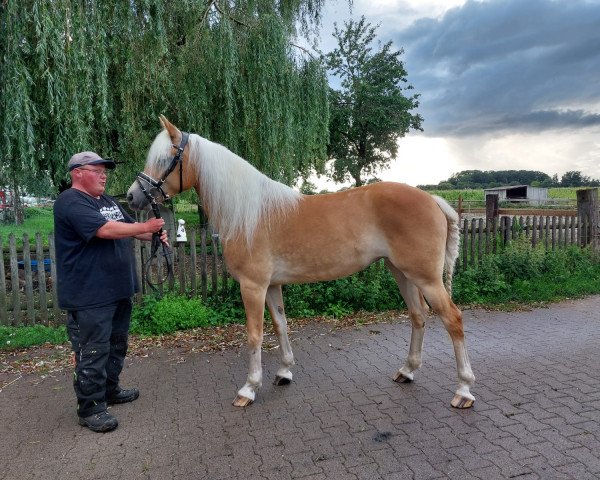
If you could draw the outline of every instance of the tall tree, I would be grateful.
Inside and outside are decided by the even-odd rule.
[[[330,73],[339,79],[340,89],[330,89],[330,139],[328,147],[328,156],[333,162],[331,176],[337,183],[352,178],[356,186],[363,185],[366,177],[388,166],[391,159],[397,155],[398,139],[404,136],[411,128],[421,130],[422,116],[410,112],[418,107],[418,94],[406,95],[413,87],[407,83],[407,72],[400,58],[404,50],[393,51],[391,42],[386,43],[374,52],[373,45],[377,28],[370,25],[363,16],[358,22],[352,21],[346,22],[341,30],[335,25],[333,35],[338,43],[337,48],[323,56]]]
[[[66,161],[75,151],[92,150],[121,162],[108,187],[111,194],[123,193],[144,162],[146,152],[158,128],[158,114],[163,113],[181,127],[228,146],[270,176],[292,184],[296,177],[325,164],[328,133],[327,75],[321,63],[290,43],[298,36],[318,26],[323,0],[294,0],[276,3],[269,0],[127,0],[74,2],[70,0],[4,0],[0,2],[0,59],[0,179],[3,185],[13,183],[27,191],[57,191],[67,178]]]
[[[560,185],[563,187],[576,187],[581,186],[585,184],[589,181],[589,178],[583,176],[581,171],[568,171],[562,175]]]

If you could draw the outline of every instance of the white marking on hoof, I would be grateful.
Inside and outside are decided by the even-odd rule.
[[[255,391],[249,384],[245,384],[237,393],[237,395],[233,402],[233,406],[243,407],[247,406],[254,402],[256,395]]]
[[[253,403],[253,400],[250,399],[239,395],[238,394],[232,403],[233,406],[240,407],[245,407]]]
[[[470,399],[459,395],[455,395],[452,400],[451,403],[452,407],[459,409],[466,409],[472,407],[473,403],[474,403],[474,399]]]
[[[475,397],[469,391],[468,387],[465,386],[458,389],[455,394],[451,402],[452,407],[460,409],[466,409],[472,407],[475,401]]]

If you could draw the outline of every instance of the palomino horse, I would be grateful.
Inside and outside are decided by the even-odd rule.
[[[252,403],[262,383],[261,349],[263,338],[264,306],[266,301],[280,343],[281,364],[276,376],[275,385],[291,383],[294,359],[288,335],[282,296],[282,285],[330,280],[353,274],[382,258],[396,280],[407,306],[412,325],[412,334],[407,360],[394,376],[396,382],[411,382],[415,371],[421,366],[424,326],[428,303],[441,318],[452,340],[456,359],[459,383],[450,405],[459,408],[469,408],[475,400],[470,391],[474,379],[464,340],[462,314],[449,297],[452,275],[459,247],[458,215],[444,200],[404,184],[383,182],[330,194],[306,196],[265,176],[247,162],[224,147],[194,134],[183,133],[161,115],[164,130],[157,135],[148,153],[145,169],[129,189],[127,196],[130,206],[135,209],[147,208],[151,194],[159,202],[168,196],[194,187],[212,223],[220,233],[227,269],[239,283],[245,309],[249,351],[249,371],[246,383],[238,392],[233,404],[242,407]],[[446,289],[443,280],[444,267],[446,271]]]

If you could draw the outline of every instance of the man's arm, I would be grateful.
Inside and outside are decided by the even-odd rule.
[[[153,233],[143,233],[145,234],[136,235],[135,238],[139,240],[149,241],[152,239]],[[163,231],[160,237],[161,242],[169,246],[168,239],[168,234],[166,230],[163,230]]]
[[[96,231],[96,236],[100,238],[113,240],[118,239],[133,237],[143,240],[149,240],[152,238],[152,234],[159,231],[164,225],[164,219],[160,218],[152,218],[142,223],[137,222],[133,223],[129,223],[114,221],[108,221]]]

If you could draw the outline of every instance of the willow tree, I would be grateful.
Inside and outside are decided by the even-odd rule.
[[[298,35],[310,35],[318,25],[323,0],[297,0],[278,2],[263,0],[242,1],[224,0],[117,0],[109,3],[98,0],[5,0],[0,3],[0,57],[3,61],[0,77],[0,181],[34,193],[57,192],[66,181],[66,161],[76,151],[93,150],[120,163],[118,175],[114,175],[108,190],[115,195],[124,191],[142,165],[151,140],[158,130],[157,116],[162,112],[180,127],[226,145],[272,177],[290,183],[314,168],[323,168],[328,132],[327,78],[320,62],[292,43]]]

